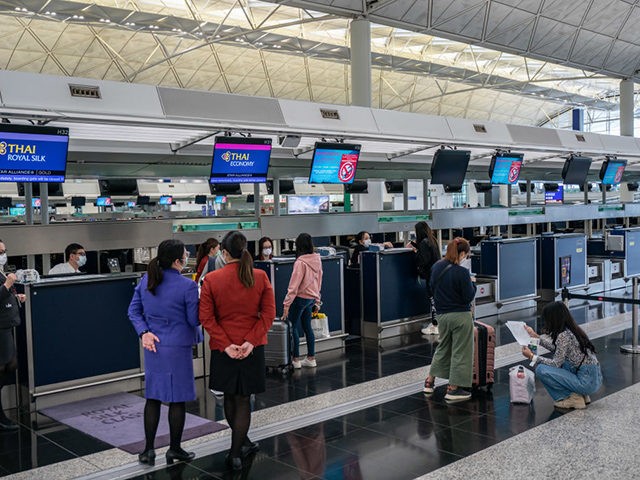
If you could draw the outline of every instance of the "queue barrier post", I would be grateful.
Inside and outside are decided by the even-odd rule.
[[[638,305],[632,304],[632,345],[622,345],[620,348],[621,352],[625,353],[636,354],[640,354],[640,348],[638,344]],[[632,281],[632,297],[634,300],[638,300],[638,278],[633,276]]]

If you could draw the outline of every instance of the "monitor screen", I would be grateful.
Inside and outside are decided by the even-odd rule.
[[[75,197],[71,197],[71,205],[75,207],[80,207],[85,206],[86,202],[86,197],[82,196],[73,196]]]
[[[437,184],[458,186],[463,185],[470,157],[470,151],[466,150],[460,150],[440,149],[435,152],[433,158],[431,165],[431,184]]]
[[[32,198],[32,207],[35,208],[40,208],[41,206],[41,199],[39,198]]]
[[[136,206],[136,202],[134,201],[128,201],[127,203],[127,207],[132,208]]]
[[[329,212],[330,200],[329,196],[288,196],[287,198],[288,214],[312,214]]]
[[[10,208],[12,205],[12,199],[9,197],[0,197],[0,208]]]
[[[69,128],[16,125],[1,123],[0,128],[0,182],[26,182],[30,183],[51,182],[65,182],[65,177],[69,137]]]
[[[489,171],[490,181],[493,184],[512,185],[517,183],[520,173],[523,161],[523,154],[515,153],[506,153],[502,154],[497,154],[492,157]]]
[[[607,159],[603,164],[600,173],[600,179],[602,180],[602,184],[607,185],[614,185],[619,184],[622,180],[623,175],[627,162],[626,160],[616,159]]]
[[[150,197],[145,195],[146,196],[138,196],[136,202],[137,205],[149,205],[150,201]]]
[[[158,203],[160,204],[158,205],[171,205],[173,201],[173,200],[172,196],[161,196]]]
[[[575,155],[571,155],[565,162],[562,172],[562,177],[564,184],[577,185],[583,185],[586,181],[587,177],[592,161],[591,157],[584,157]]]
[[[205,195],[196,195],[195,198],[195,204],[204,205],[207,203],[207,196]]]
[[[556,190],[550,191],[545,191],[545,204],[563,204],[563,185],[558,185]]]
[[[311,165],[311,169],[309,177],[309,183],[314,184],[351,184],[354,180],[361,149],[361,145],[354,144],[330,143],[316,142]]]
[[[266,182],[272,145],[272,140],[268,138],[216,137],[214,148],[210,179],[210,183],[251,183]]]
[[[96,202],[96,206],[111,206],[112,204],[112,202],[111,197],[98,197]]]
[[[228,197],[219,195],[215,197],[214,202],[214,203],[221,204],[226,204],[227,202],[227,198]]]
[[[105,196],[129,196],[138,195],[137,179],[101,179],[99,182],[100,195]]]

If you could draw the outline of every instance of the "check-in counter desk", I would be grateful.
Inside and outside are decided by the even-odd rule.
[[[484,317],[521,309],[534,307],[537,295],[536,262],[537,245],[536,238],[516,238],[512,239],[495,239],[482,241],[480,245],[481,249],[480,262],[473,262],[480,265],[480,271],[474,270],[477,275],[476,310],[476,317]]]
[[[589,279],[589,291],[594,293],[629,286],[632,277],[640,275],[640,228],[621,228],[610,230],[604,238],[597,238],[589,239],[587,243],[588,249]]]
[[[374,252],[362,252],[361,256],[362,330],[362,337],[378,339],[399,335],[420,329],[424,321],[430,313],[430,307],[427,300],[425,282],[418,277],[416,268],[415,253],[409,249],[400,248]]]
[[[343,294],[344,274],[344,262],[342,256],[322,256],[323,277],[321,289],[322,305],[321,312],[327,314],[331,337],[316,339],[316,351],[320,352],[342,347],[346,336],[344,324],[344,298]],[[293,269],[295,258],[289,257],[275,257],[270,261],[255,261],[255,267],[264,270],[268,275],[273,287],[275,295],[277,318],[282,315],[284,301]],[[301,338],[300,345],[300,351],[302,355],[306,354],[306,340],[304,340],[304,333],[300,324],[298,324],[298,332]]]
[[[570,290],[586,290],[588,284],[587,253],[587,244],[585,234],[543,234],[538,239],[538,284],[539,292],[544,300],[552,300],[558,297],[565,286]]]
[[[22,407],[31,411],[78,398],[141,388],[142,370],[140,343],[128,318],[127,310],[140,275],[135,273],[84,275],[65,278],[44,279],[39,282],[23,285],[27,300],[25,304],[24,321],[17,331],[19,362],[19,377]]]

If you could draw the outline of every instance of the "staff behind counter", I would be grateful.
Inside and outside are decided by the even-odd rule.
[[[78,243],[71,243],[65,249],[65,257],[67,262],[58,264],[51,269],[48,274],[51,275],[58,275],[63,274],[80,273],[79,269],[85,265],[87,260],[85,248]]]
[[[356,244],[350,260],[350,267],[360,267],[360,253],[364,251],[369,251],[371,244],[371,236],[369,232],[364,231],[360,231],[356,236]],[[382,245],[386,248],[393,248],[393,244],[390,242],[384,242]]]

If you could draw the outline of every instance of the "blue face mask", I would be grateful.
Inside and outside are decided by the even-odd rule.
[[[87,261],[87,259],[86,255],[79,255],[78,260],[78,266],[81,267],[85,265]]]

